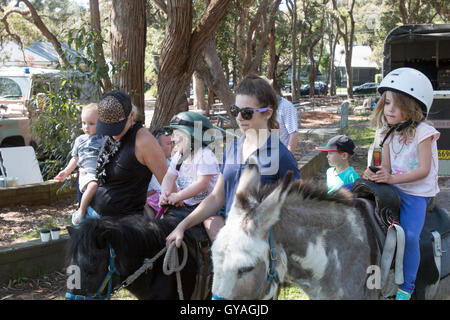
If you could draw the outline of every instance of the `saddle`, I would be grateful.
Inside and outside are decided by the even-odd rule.
[[[428,207],[424,226],[420,236],[420,251],[421,259],[415,284],[414,298],[418,299],[433,298],[430,295],[425,297],[425,288],[432,286],[430,291],[431,295],[435,294],[440,280],[450,274],[450,214],[445,210],[434,205],[433,200]],[[356,197],[355,206],[365,213],[374,231],[379,250],[383,252],[382,259],[386,251],[385,245],[391,229],[400,222],[400,216],[399,212],[401,200],[396,191],[391,185],[385,184],[379,184],[363,179],[358,179],[354,184],[352,190]],[[402,284],[402,276],[395,272],[395,284]],[[401,232],[396,229],[398,239]],[[397,247],[397,256],[400,249]]]
[[[212,267],[210,250],[211,246],[210,240],[202,224],[193,227],[186,231],[194,240],[196,243],[195,249],[188,249],[191,256],[195,257],[198,267],[198,271],[196,277],[196,284],[193,292],[190,298],[192,300],[203,300],[212,298],[211,297]],[[169,211],[164,215],[172,215],[184,218],[190,213],[182,208],[173,207],[171,206]]]

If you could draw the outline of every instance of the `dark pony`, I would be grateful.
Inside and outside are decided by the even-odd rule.
[[[66,261],[67,267],[73,267],[67,270],[78,270],[80,277],[77,288],[68,290],[69,295],[79,295],[85,297],[91,297],[95,295],[108,272],[108,267],[110,263],[110,247],[115,251],[115,267],[121,275],[115,273],[112,277],[112,291],[116,290],[126,278],[142,266],[145,258],[153,258],[159,251],[165,247],[165,238],[176,226],[180,222],[181,218],[169,215],[160,220],[152,220],[142,215],[131,215],[118,219],[107,217],[100,219],[88,219],[83,222],[78,230],[69,227],[70,239],[68,244]],[[163,256],[155,261],[153,268],[144,273],[126,288],[139,299],[178,299],[177,285],[175,273],[169,276],[163,274]],[[197,271],[196,242],[188,231],[183,239],[188,247],[188,257],[186,265],[181,272],[182,285],[184,298],[190,299],[194,289]],[[179,250],[179,261],[182,261],[182,250]]]

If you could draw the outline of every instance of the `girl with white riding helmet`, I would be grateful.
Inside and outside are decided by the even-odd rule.
[[[372,123],[377,129],[381,129],[383,139],[381,144],[382,150],[382,162],[376,174],[369,169],[364,172],[363,178],[379,183],[387,183],[395,186],[401,199],[400,218],[400,223],[404,230],[406,239],[404,255],[404,283],[400,285],[396,296],[396,300],[409,300],[414,290],[416,277],[420,261],[420,254],[419,239],[424,224],[427,206],[432,198],[439,192],[438,181],[438,166],[437,143],[440,133],[431,125],[425,121],[433,101],[433,88],[431,82],[424,74],[417,70],[405,67],[391,71],[382,81],[378,89],[382,95],[375,109]]]

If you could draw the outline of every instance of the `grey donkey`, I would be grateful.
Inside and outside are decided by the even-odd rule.
[[[213,271],[213,297],[220,299],[277,299],[279,284],[284,281],[293,282],[307,294],[310,299],[381,299],[379,284],[380,271],[377,266],[381,256],[376,244],[375,237],[367,218],[352,204],[353,200],[352,194],[345,190],[329,195],[326,188],[313,183],[300,180],[292,182],[289,173],[276,188],[260,187],[260,174],[258,166],[249,164],[240,179],[234,202],[230,211],[226,224],[219,233],[212,247]],[[273,231],[277,263],[276,270],[279,282],[274,282],[267,290],[267,279],[271,254],[268,239],[271,228]],[[441,280],[440,287],[435,299],[448,299],[450,295],[450,276]]]

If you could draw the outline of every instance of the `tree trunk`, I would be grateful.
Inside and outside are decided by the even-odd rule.
[[[187,103],[186,94],[179,88],[185,88],[189,86],[190,80],[198,61],[201,56],[208,39],[214,35],[218,25],[224,16],[231,1],[232,0],[215,0],[211,1],[205,10],[198,24],[193,28],[193,6],[192,1],[180,0],[168,0],[164,6],[167,16],[166,30],[159,62],[160,66],[157,85],[158,93],[155,110],[151,124],[151,129],[167,125],[172,116],[187,107]]]
[[[241,71],[242,69],[242,77],[244,77],[251,72],[254,72],[255,66],[252,62],[254,54],[253,54],[256,38],[255,34],[256,30],[260,23],[261,19],[263,15],[267,10],[268,4],[268,0],[262,0],[255,14],[251,20],[246,34],[245,45],[245,51]]]
[[[329,89],[330,96],[332,96],[336,95],[336,90],[335,71],[335,67],[334,62],[335,56],[336,46],[338,42],[337,39],[337,35],[334,39],[334,41],[331,48],[330,65],[330,69],[329,73],[330,85],[329,84],[330,91]]]
[[[247,56],[248,60],[248,64],[244,64],[244,75],[251,73],[259,73],[258,68],[261,64],[264,51],[268,43],[268,39],[271,27],[274,23],[275,16],[278,10],[281,0],[276,0],[273,4],[268,19],[264,10],[262,13],[263,20],[261,21],[262,25],[262,29],[260,33],[259,41],[258,45],[255,49],[255,55]],[[255,45],[256,43],[254,38],[251,44]],[[268,3],[265,3],[266,8]]]
[[[276,75],[277,65],[279,60],[279,56],[277,55],[276,48],[276,41],[275,26],[273,23],[269,34],[269,58],[268,77],[269,79],[273,79],[273,85],[272,85],[277,94],[280,94],[280,88],[277,79],[277,73]]]
[[[237,128],[237,124],[234,118],[230,114],[230,107],[235,101],[235,97],[228,85],[228,83],[225,78],[221,62],[218,56],[215,44],[213,39],[210,39],[205,46],[204,51],[204,59],[199,59],[196,68],[196,70],[207,86],[210,87],[223,103],[225,108],[227,111],[233,127]]]
[[[200,78],[196,72],[195,71],[193,75],[194,101],[194,105],[197,110],[201,110],[206,111],[205,91],[204,84],[203,80]]]
[[[314,91],[315,87],[316,69],[316,67],[314,57],[314,50],[315,44],[308,47],[308,56],[310,65],[309,82],[310,86],[309,91],[309,95],[310,97],[314,97],[315,93]]]
[[[334,20],[330,15],[329,22],[329,40],[330,60],[329,71],[328,76],[327,85],[329,85],[329,95],[332,96],[336,95],[335,73],[335,69],[334,62],[335,56],[336,46],[338,42],[338,35],[336,31],[336,35],[333,28],[334,24]]]
[[[113,63],[117,63],[122,65],[119,71],[113,78],[113,82],[119,89],[129,94],[133,103],[139,110],[135,120],[145,122],[144,107],[144,81],[145,59],[146,33],[146,0],[140,0],[128,1],[112,0],[111,23],[111,50]]]
[[[297,101],[299,96],[298,91],[299,83],[297,80],[297,75],[298,77],[297,71],[300,72],[297,66],[297,9],[296,0],[286,2],[290,14],[291,20],[291,30],[292,34],[291,41],[292,48],[291,59],[292,63],[291,64],[291,80],[290,78],[291,86],[291,98],[293,102]]]
[[[353,15],[353,11],[355,3],[355,0],[351,0],[349,8],[345,14],[340,12],[337,5],[336,0],[333,0],[333,8],[337,13],[336,20],[337,30],[339,35],[344,41],[345,59],[347,79],[347,98],[353,98],[353,78],[351,64],[353,47],[354,39],[355,23]],[[339,25],[341,20],[343,23],[343,28]]]
[[[297,70],[298,70],[297,77],[296,97],[298,100],[301,96],[301,80],[302,60],[302,50],[304,41],[305,29],[305,23],[302,22],[301,27],[300,34],[300,38],[297,49],[297,54],[298,58],[297,63],[298,61]]]
[[[107,65],[105,60],[102,42],[101,27],[99,7],[99,3],[98,0],[90,0],[90,8],[91,24],[93,29],[96,33],[95,44],[94,42],[95,49],[97,53],[96,58],[98,67],[106,71],[102,73],[102,93],[112,90],[112,83],[107,71],[106,72]]]
[[[350,47],[349,51],[347,48],[345,51],[346,57],[345,55],[345,60],[347,79],[347,97],[349,98],[353,98],[353,78],[351,61],[352,57],[352,48]]]

